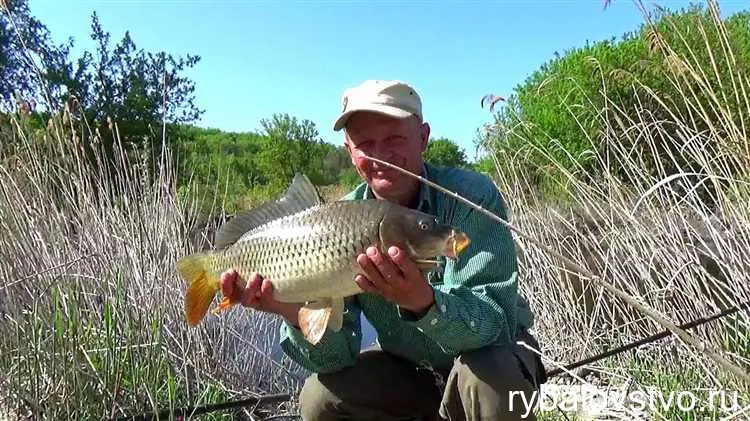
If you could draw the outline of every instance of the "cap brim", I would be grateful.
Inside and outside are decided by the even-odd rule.
[[[367,104],[366,106],[352,107],[338,117],[334,124],[334,131],[339,131],[345,126],[349,118],[356,112],[366,111],[398,118],[406,118],[414,114],[410,112],[393,106],[378,104]]]

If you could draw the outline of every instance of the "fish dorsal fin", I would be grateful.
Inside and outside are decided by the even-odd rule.
[[[239,212],[231,219],[219,228],[215,237],[215,246],[217,250],[225,248],[233,244],[247,232],[270,221],[299,212],[306,209],[322,204],[323,200],[314,186],[304,174],[297,174],[284,195],[272,202],[266,203],[254,209]]]

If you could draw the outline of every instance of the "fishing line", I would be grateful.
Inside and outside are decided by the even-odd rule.
[[[553,377],[578,367],[583,366],[646,344],[665,338],[676,331],[678,336],[683,337],[679,332],[687,335],[682,329],[690,329],[744,310],[750,309],[750,301],[737,306],[731,307],[719,313],[704,318],[700,318],[678,326],[672,325],[671,322],[659,323],[668,328],[661,332],[616,348],[547,372],[547,377]],[[256,397],[240,400],[200,406],[189,406],[183,408],[159,411],[158,413],[150,412],[115,419],[116,421],[133,420],[148,420],[174,417],[191,416],[263,403],[282,402],[290,399],[290,394],[280,394]],[[494,220],[503,224],[515,232],[552,254],[579,269],[580,274],[588,273],[590,277],[596,279],[596,277],[564,256],[560,255],[540,244],[493,213],[470,201],[420,176],[387,162],[361,154],[365,158],[378,162],[414,177],[427,184],[451,196],[484,213]],[[648,314],[652,312],[648,309],[640,309],[641,305],[628,295],[615,289],[614,293]],[[716,361],[722,365],[730,364],[730,371],[735,372],[731,363],[724,363],[720,360]],[[597,282],[602,282],[605,288],[609,285],[599,278]],[[687,341],[692,344],[697,341],[688,335],[692,341]],[[741,372],[743,379],[747,379],[747,374]],[[709,357],[714,358],[710,353]]]
[[[468,200],[421,176],[395,165],[359,152],[358,156],[384,165],[415,178],[428,185],[433,187],[483,213],[493,220],[502,224],[553,256],[562,260],[572,267],[575,271],[589,279],[638,310],[652,318],[663,327],[674,333],[681,339],[703,353],[725,370],[733,374],[746,384],[750,386],[750,374],[725,358],[706,343],[700,341],[644,303],[639,302],[636,298],[617,288],[600,277],[595,275],[565,256],[538,242],[498,216],[479,205]]]

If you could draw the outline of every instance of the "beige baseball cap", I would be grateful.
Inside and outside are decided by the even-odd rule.
[[[414,114],[422,117],[422,109],[421,98],[413,87],[406,83],[398,80],[367,80],[356,86],[345,90],[342,99],[342,110],[334,124],[334,130],[338,131],[343,128],[351,115],[358,111],[367,111],[379,113],[399,118],[405,118]]]

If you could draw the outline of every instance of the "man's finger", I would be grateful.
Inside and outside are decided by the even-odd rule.
[[[257,273],[252,273],[248,281],[248,283],[242,295],[242,302],[244,306],[254,307],[258,300],[260,294],[261,278]]]
[[[365,277],[372,283],[373,283],[375,287],[379,287],[384,284],[384,281],[381,274],[372,261],[368,256],[364,254],[360,254],[357,258],[358,263],[364,272]]]
[[[356,275],[354,280],[365,292],[372,293],[380,293],[375,286],[366,276],[360,275]]]
[[[264,279],[258,272],[252,272],[249,277],[248,282],[248,288],[252,283],[252,285],[256,285],[259,289]]]
[[[397,247],[393,246],[389,248],[388,253],[392,260],[398,268],[404,274],[404,278],[411,279],[421,276],[421,272],[413,260],[411,260],[402,250]]]
[[[385,283],[391,284],[397,282],[401,275],[387,257],[382,255],[380,251],[375,247],[369,247],[366,252],[368,256],[382,276]]]
[[[225,271],[221,274],[220,281],[221,290],[224,297],[231,297],[234,291],[234,288],[237,277],[237,272],[232,269]]]
[[[262,278],[260,285],[258,298],[269,300],[273,300],[273,284],[267,278]]]

